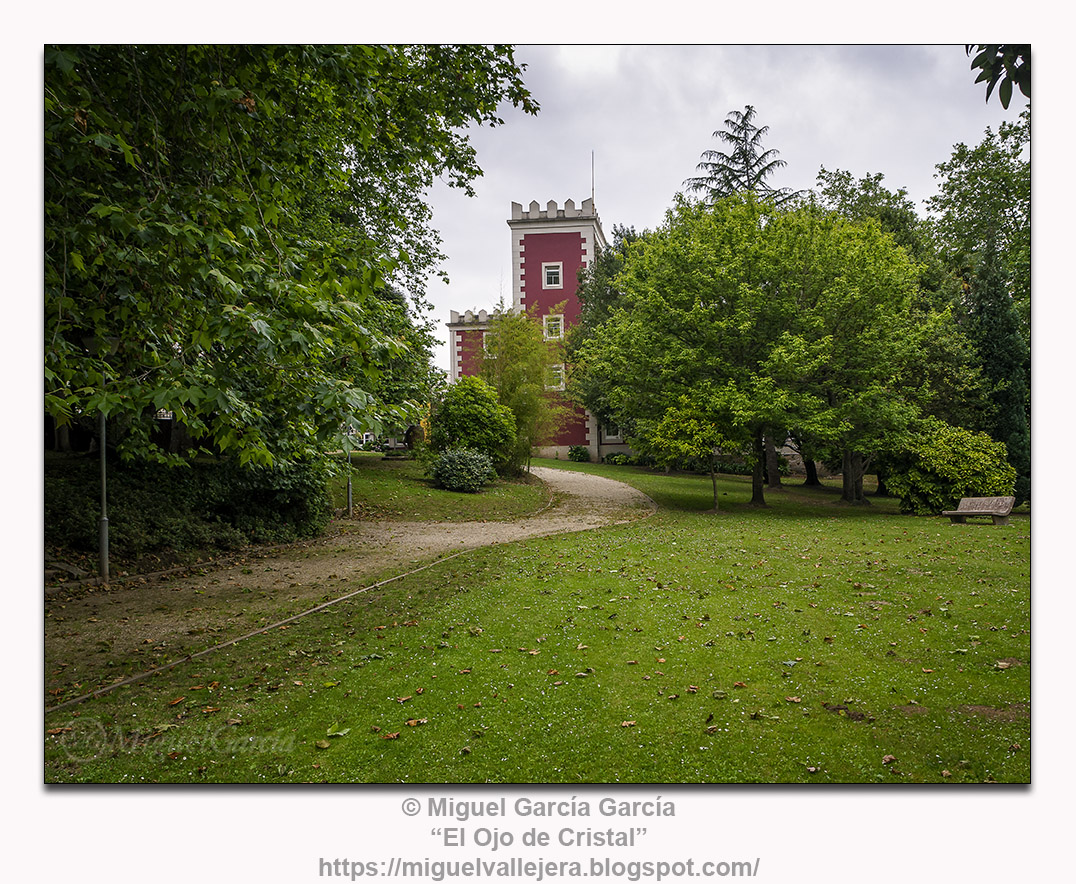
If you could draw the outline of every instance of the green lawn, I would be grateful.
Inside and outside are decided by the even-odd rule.
[[[634,484],[658,501],[659,513],[633,524],[487,549],[462,556],[275,631],[46,717],[46,781],[383,782],[1030,782],[1030,517],[1018,515],[1008,527],[901,516],[891,500],[853,508],[840,505],[834,489],[773,491],[767,509],[750,508],[748,479],[721,476],[722,514],[705,514],[713,499],[709,478],[548,461],[549,465],[601,473]]]
[[[549,502],[549,494],[541,483],[523,480],[494,482],[479,494],[462,494],[436,488],[426,474],[425,468],[419,461],[402,458],[385,458],[381,453],[352,452],[352,500],[354,517],[369,520],[407,520],[422,521],[509,520],[533,514]],[[331,485],[334,508],[344,511],[347,503],[347,463],[343,459]]]

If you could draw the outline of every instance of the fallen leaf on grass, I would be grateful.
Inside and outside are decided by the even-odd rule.
[[[747,686],[746,683],[742,682],[735,682],[733,686],[735,688],[744,688]]]
[[[887,765],[892,763],[897,760],[895,756],[890,754],[888,754],[883,757],[882,761],[883,765]]]
[[[396,701],[401,704],[410,700],[412,698],[411,694],[406,696],[396,698]]]
[[[428,723],[428,719],[424,718],[419,719],[410,719],[406,722],[407,726],[416,727]]]
[[[181,702],[185,700],[185,696],[180,696],[168,702],[168,706],[174,706]]]
[[[690,693],[697,693],[699,689],[698,690],[698,686],[693,685],[689,685],[686,690]]]
[[[329,749],[330,745],[329,741],[325,739],[322,739],[315,742],[315,747],[319,749]]]
[[[621,727],[634,727],[638,723],[634,720],[629,721],[624,721],[621,723]]]
[[[53,728],[46,731],[47,735],[59,735],[59,734],[72,731],[74,729],[71,727],[56,727],[58,728]]]
[[[390,740],[394,740],[401,736],[399,732],[390,733],[381,735],[381,739]]]
[[[207,706],[202,709],[203,714],[208,714],[215,713],[220,711],[220,707],[215,707]]]
[[[797,703],[801,703],[801,698],[796,696],[790,696],[785,698],[788,702],[799,704]]]
[[[346,735],[350,730],[350,728],[343,728],[340,723],[335,723],[326,731],[326,735],[330,737],[341,737]]]

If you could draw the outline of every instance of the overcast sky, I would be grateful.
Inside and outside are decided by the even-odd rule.
[[[505,107],[503,126],[471,131],[484,176],[476,182],[476,198],[437,184],[433,192],[434,223],[443,236],[449,284],[433,280],[428,290],[439,337],[444,341],[450,309],[493,308],[502,296],[511,303],[509,218],[511,202],[581,201],[591,195],[591,156],[593,150],[595,203],[607,237],[616,223],[643,229],[656,227],[706,149],[725,149],[712,135],[731,111],[754,105],[758,125],[770,127],[763,146],[776,149],[787,165],[773,176],[771,184],[800,190],[813,187],[819,168],[847,170],[856,177],[881,172],[889,189],[904,187],[919,205],[936,191],[935,164],[948,160],[956,143],[978,144],[986,129],[1017,118],[1025,103],[1019,93],[1005,111],[995,95],[987,104],[984,84],[977,84],[962,44],[893,46],[551,45],[518,47],[516,59],[527,66],[523,79],[542,108],[536,118]],[[435,351],[436,365],[448,370],[447,345]]]

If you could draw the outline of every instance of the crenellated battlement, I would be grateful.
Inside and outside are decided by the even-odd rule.
[[[488,323],[490,316],[489,312],[484,309],[479,310],[468,310],[461,314],[454,310],[450,310],[450,326],[484,324]]]
[[[525,212],[522,203],[512,202],[511,207],[512,214],[511,221],[518,221],[560,219],[597,218],[592,197],[584,200],[578,207],[572,199],[567,199],[561,208],[555,200],[549,201],[544,208],[536,201],[532,201]]]

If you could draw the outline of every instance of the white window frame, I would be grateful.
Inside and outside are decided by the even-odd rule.
[[[565,390],[565,363],[558,363],[549,365],[549,380],[555,382],[546,385],[546,390],[551,391],[561,391]]]
[[[546,314],[543,318],[543,335],[545,340],[562,340],[564,337],[564,314]],[[555,332],[550,329],[550,325],[554,326]]]
[[[564,285],[563,262],[549,262],[541,264],[542,276],[542,289],[563,289]],[[557,281],[554,285],[549,282],[549,272],[555,269],[557,276]]]
[[[487,330],[483,330],[482,335],[482,351],[485,358],[496,359],[496,354],[491,352],[489,348],[489,343],[491,332]]]

